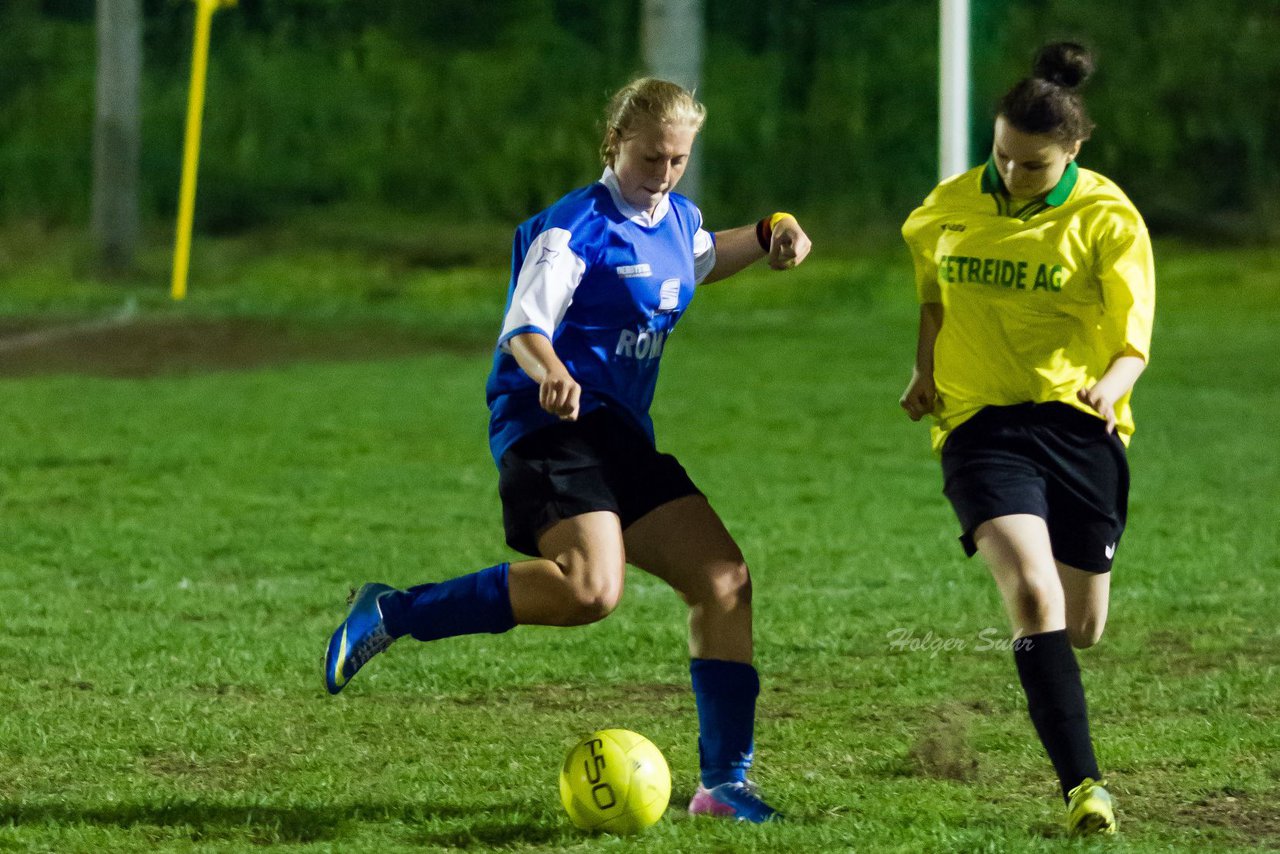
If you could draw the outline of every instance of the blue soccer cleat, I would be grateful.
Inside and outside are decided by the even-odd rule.
[[[709,789],[700,784],[688,807],[689,815],[706,815],[733,819],[739,821],[758,823],[780,819],[781,815],[757,796],[755,784],[748,782],[733,781],[718,785]]]
[[[397,589],[385,584],[367,583],[354,593],[347,617],[334,633],[329,643],[325,661],[325,682],[330,694],[338,694],[366,662],[392,644],[396,640],[387,633],[378,601],[383,595]]]

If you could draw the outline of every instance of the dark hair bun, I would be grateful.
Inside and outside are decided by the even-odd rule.
[[[1068,89],[1075,89],[1082,85],[1094,71],[1095,66],[1093,57],[1089,50],[1081,45],[1069,42],[1060,42],[1044,46],[1039,52],[1035,60],[1033,72],[1034,76]]]

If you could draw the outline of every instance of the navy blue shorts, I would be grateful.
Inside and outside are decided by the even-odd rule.
[[[499,491],[502,502],[505,534],[508,546],[527,555],[539,556],[537,537],[556,522],[590,512],[607,510],[618,515],[623,530],[656,508],[678,498],[701,494],[675,456],[659,453],[643,432],[605,407],[600,407],[572,422],[561,422],[538,430],[518,440],[499,460]]]
[[[1096,574],[1109,571],[1126,522],[1129,484],[1129,473],[1124,445],[1116,434],[1106,434],[1104,421],[1061,402],[986,407],[952,432],[942,447],[943,490],[957,514],[963,532],[960,541],[969,557],[976,552],[972,533],[984,521],[1012,514],[1032,514],[1046,520],[1055,560]]]

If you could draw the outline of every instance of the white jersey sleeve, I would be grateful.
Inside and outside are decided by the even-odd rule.
[[[532,241],[523,261],[504,321],[499,341],[504,350],[509,350],[508,339],[525,332],[540,332],[551,339],[565,315],[586,269],[586,262],[570,249],[571,232],[562,228],[550,228],[540,234]]]
[[[716,254],[715,241],[711,234],[704,229],[699,227],[694,236],[693,243],[695,278],[695,283],[700,283],[706,278],[714,267],[716,262]]]

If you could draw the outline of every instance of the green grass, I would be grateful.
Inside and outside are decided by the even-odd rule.
[[[313,331],[372,323],[413,330],[426,343],[411,355],[281,364],[247,371],[176,372],[140,380],[68,375],[0,380],[0,764],[0,849],[61,852],[511,850],[1020,852],[1096,848],[1062,838],[1055,782],[1027,721],[1009,653],[981,650],[983,631],[1006,632],[995,590],[980,564],[963,560],[924,431],[896,408],[913,346],[914,314],[905,252],[822,257],[784,277],[756,270],[701,293],[668,350],[655,411],[660,446],[679,455],[742,544],[755,578],[760,699],[757,778],[791,820],[763,829],[689,820],[680,809],[694,786],[696,717],[687,685],[683,609],[670,590],[634,571],[619,612],[592,627],[397,644],[335,699],[322,692],[319,659],[349,587],[371,578],[403,585],[446,577],[505,559],[482,389],[505,289],[504,248],[451,255],[418,234],[373,230],[348,242],[283,236],[198,243],[190,300],[175,308],[163,296],[165,249],[144,256],[141,281],[99,285],[79,273],[78,250],[62,236],[10,232],[0,244],[0,306],[8,316],[93,317],[135,297],[145,315],[278,318]],[[1160,302],[1153,363],[1138,388],[1131,525],[1118,558],[1110,626],[1101,646],[1081,654],[1099,754],[1119,800],[1122,833],[1108,851],[1225,851],[1280,846],[1280,632],[1277,628],[1279,466],[1275,443],[1280,252],[1263,249],[1230,252],[1159,246]],[[611,725],[641,731],[663,748],[674,773],[673,807],[661,824],[633,839],[583,837],[566,822],[554,784],[561,756],[581,733]],[[894,629],[962,644],[935,654],[891,649]]]

